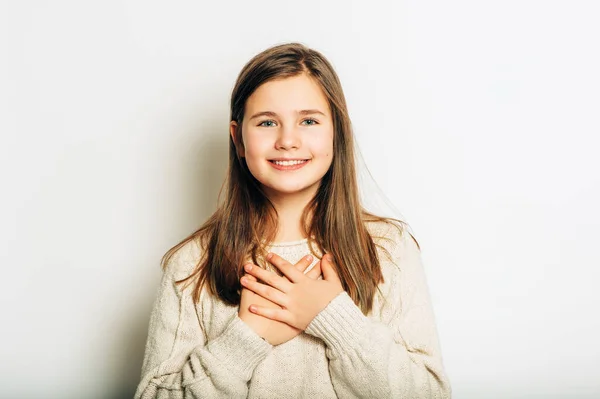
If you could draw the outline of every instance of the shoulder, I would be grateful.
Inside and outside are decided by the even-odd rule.
[[[398,250],[400,247],[409,245],[410,246],[415,245],[419,251],[420,249],[419,245],[411,231],[409,225],[405,222],[393,219],[385,219],[381,220],[369,220],[365,221],[365,225],[373,240],[376,245],[381,246],[388,250]]]
[[[202,256],[203,251],[199,241],[197,238],[189,238],[169,250],[165,255],[164,273],[167,274],[177,280],[183,279],[189,276],[194,270],[198,264]]]
[[[395,221],[383,221],[381,222],[371,222],[369,228],[376,246],[381,269],[383,276],[383,281],[379,286],[379,293],[376,297],[379,305],[376,306],[382,318],[392,317],[399,309],[403,309],[406,305],[403,299],[410,298],[421,285],[424,280],[424,267],[421,256],[421,251],[417,241],[406,223]]]
[[[387,219],[382,221],[368,222],[368,228],[376,247],[379,262],[383,276],[384,284],[381,288],[391,290],[387,295],[396,295],[392,292],[404,283],[409,284],[420,276],[423,271],[423,266],[420,247],[410,229],[409,225],[405,222]]]

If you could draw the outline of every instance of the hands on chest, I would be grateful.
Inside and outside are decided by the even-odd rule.
[[[298,335],[307,327],[316,315],[328,305],[330,301],[343,291],[341,282],[332,264],[331,255],[325,255],[310,272],[303,274],[313,260],[309,255],[300,260],[295,266],[275,254],[271,253],[266,257],[270,263],[283,273],[283,277],[253,264],[245,264],[246,273],[240,281],[243,286],[239,312],[239,317],[261,336],[274,346],[284,343]],[[323,279],[318,278],[322,275]]]

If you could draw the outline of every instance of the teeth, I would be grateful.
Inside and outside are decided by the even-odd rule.
[[[306,160],[292,160],[290,161],[273,161],[273,163],[274,163],[281,166],[290,166],[295,165],[306,162]]]

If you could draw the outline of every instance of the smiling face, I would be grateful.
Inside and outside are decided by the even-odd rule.
[[[333,157],[333,143],[334,131],[332,117],[327,99],[318,84],[305,73],[297,76],[269,81],[259,86],[247,100],[242,125],[242,142],[238,149],[239,156],[245,157],[248,168],[254,177],[259,181],[267,195],[272,200],[286,196],[295,195],[311,198],[316,194],[320,181],[331,165]],[[236,122],[232,120],[230,128],[231,134],[235,135]]]

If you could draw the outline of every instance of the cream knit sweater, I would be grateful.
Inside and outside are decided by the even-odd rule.
[[[390,252],[392,262],[380,251],[380,260],[385,282],[379,285],[384,297],[376,294],[372,311],[366,317],[344,291],[314,318],[304,333],[281,345],[273,346],[261,338],[238,317],[238,307],[228,305],[204,291],[198,304],[192,303],[190,286],[181,293],[181,285],[175,286],[174,281],[188,276],[199,258],[201,248],[194,242],[189,242],[177,252],[168,264],[162,278],[150,320],[141,378],[134,399],[167,398],[442,398],[451,398],[451,388],[444,370],[433,312],[419,249],[406,229],[402,234],[385,223],[373,223],[369,228],[375,236],[387,236],[390,240],[374,239]],[[269,249],[293,263],[310,253],[307,240],[273,245]]]

